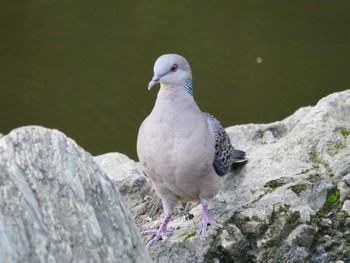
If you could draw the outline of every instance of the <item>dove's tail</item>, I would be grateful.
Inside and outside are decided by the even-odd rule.
[[[248,161],[247,156],[246,158],[246,153],[244,151],[238,150],[235,149],[233,152],[233,160],[231,168],[234,169],[238,168],[239,167],[244,166]]]

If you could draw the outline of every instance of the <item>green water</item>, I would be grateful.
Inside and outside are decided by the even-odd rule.
[[[224,126],[255,122],[261,123],[279,120],[289,115],[302,106],[313,105],[321,98],[330,93],[350,88],[350,1],[146,1],[67,1],[38,0],[34,1],[1,1],[0,6],[0,132],[5,134],[16,127],[35,124],[61,130],[94,155],[115,151],[122,152],[136,159],[135,147],[138,127],[151,110],[156,96],[157,88],[147,92],[147,85],[153,75],[153,65],[158,56],[165,53],[179,53],[186,57],[192,66],[195,98],[202,109],[215,115]]]

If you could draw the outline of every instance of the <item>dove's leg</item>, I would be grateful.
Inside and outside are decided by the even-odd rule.
[[[197,233],[197,234],[201,234],[201,237],[205,239],[206,235],[207,226],[210,225],[214,226],[216,228],[223,228],[223,226],[215,221],[209,218],[208,213],[208,202],[206,199],[202,199],[201,201],[202,207],[202,223]]]

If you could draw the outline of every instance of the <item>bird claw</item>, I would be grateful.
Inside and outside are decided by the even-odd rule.
[[[174,229],[169,229],[161,230],[163,229],[159,229],[155,230],[151,230],[143,231],[141,233],[142,236],[150,235],[155,236],[146,244],[146,248],[148,248],[150,247],[158,241],[160,240],[164,240],[168,239],[168,236],[172,235],[174,231]]]
[[[202,223],[198,231],[197,230],[197,235],[199,235],[202,241],[203,240],[207,237],[207,231],[206,231],[208,226],[210,225],[217,229],[222,229],[223,227],[224,226],[220,224],[213,220],[209,218],[205,218]]]

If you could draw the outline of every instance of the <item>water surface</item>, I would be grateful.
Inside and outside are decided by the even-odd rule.
[[[115,151],[124,153],[136,159],[135,147],[138,127],[151,110],[156,96],[157,88],[147,92],[147,85],[153,75],[153,65],[158,56],[165,53],[178,53],[184,55],[191,64],[194,78],[194,95],[202,110],[210,112],[218,118],[224,126],[247,123],[261,123],[279,120],[289,115],[302,106],[313,105],[321,98],[330,93],[350,88],[349,81],[350,57],[350,1],[226,1],[216,2],[196,1],[178,2],[152,1],[139,3],[128,1],[61,1],[37,0],[33,1],[3,1],[0,5],[0,132],[5,134],[17,127],[27,125],[40,125],[61,130],[94,155]]]

